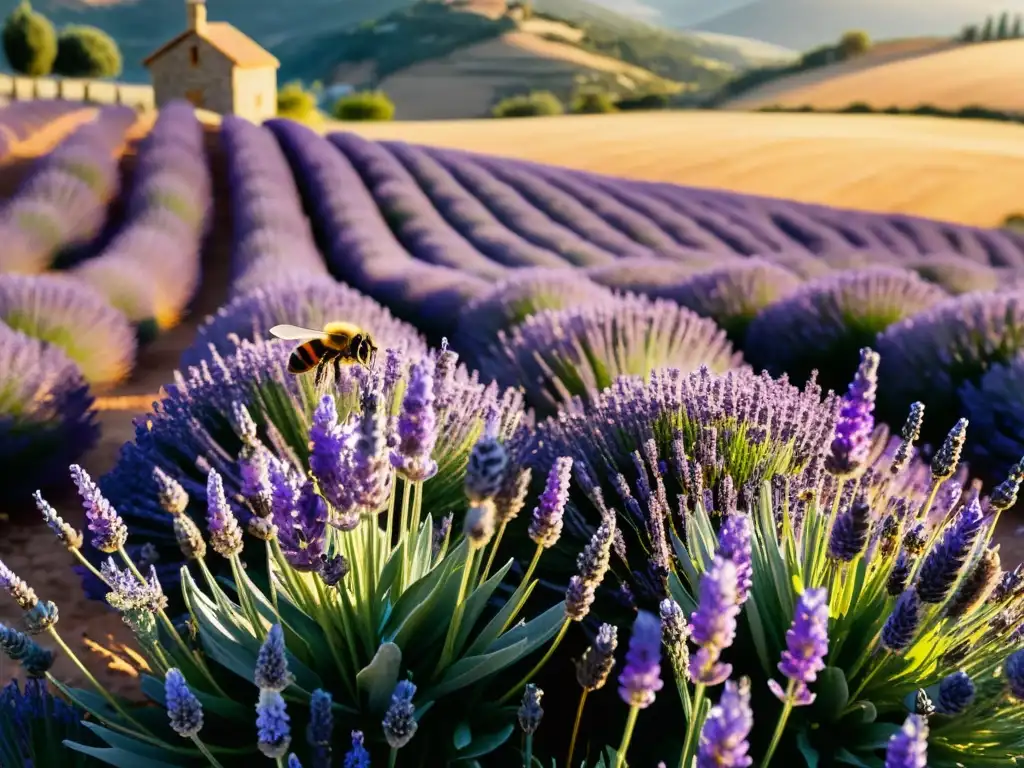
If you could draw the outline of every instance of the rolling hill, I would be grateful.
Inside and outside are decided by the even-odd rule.
[[[821,110],[839,109],[861,101],[877,109],[891,107],[907,109],[926,104],[949,110],[957,110],[967,106],[982,106],[993,110],[1024,113],[1024,94],[1018,86],[1024,78],[1024,40],[1015,40],[972,45],[936,44],[925,40],[881,45],[874,51],[849,61],[778,79],[753,89],[721,105],[727,109],[757,109],[770,106],[795,107],[810,106]]]
[[[325,78],[336,63],[344,57],[339,49],[339,38],[357,26],[415,6],[417,0],[293,0],[287,4],[288,14],[282,16],[280,0],[210,0],[210,19],[229,21],[274,53],[282,62],[281,81],[297,78],[308,80]],[[59,27],[70,24],[91,24],[107,31],[121,46],[125,65],[123,79],[129,82],[146,82],[149,76],[141,64],[142,59],[182,29],[185,23],[184,0],[34,0],[33,7],[46,15]],[[653,34],[671,39],[694,56],[736,66],[753,65],[733,43],[704,41],[695,36],[652,28],[639,17],[625,16],[586,0],[534,0],[535,9],[575,23],[583,23],[632,38]],[[21,0],[0,0],[0,14],[7,16]]]
[[[920,36],[951,36],[967,24],[980,23],[989,14],[1024,12],[1024,0],[855,0],[754,0],[699,21],[673,20],[667,8],[674,5],[674,0],[643,0],[647,6],[666,9],[654,19],[663,24],[757,39],[802,51],[834,40],[849,29],[864,29],[876,40]],[[700,15],[700,9],[713,6],[713,0],[690,5],[691,19]]]
[[[625,177],[724,189],[870,211],[899,212],[982,226],[997,226],[1020,206],[1020,179],[1024,178],[1024,127],[994,122],[877,115],[783,114],[690,111],[576,116],[522,120],[399,122],[388,124],[331,123],[324,130],[352,130],[371,138],[394,139],[538,161]]]

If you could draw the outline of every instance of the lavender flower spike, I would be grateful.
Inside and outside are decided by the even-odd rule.
[[[262,690],[256,707],[257,715],[256,723],[258,748],[267,758],[274,759],[282,757],[287,753],[291,742],[291,734],[290,719],[287,713],[285,701],[278,691]]]
[[[963,509],[946,528],[941,538],[928,553],[919,571],[917,587],[921,600],[926,603],[939,604],[946,600],[954,586],[977,538],[981,532],[983,515],[979,500],[975,498]]]
[[[976,693],[976,687],[970,676],[961,670],[947,676],[940,682],[937,711],[944,715],[957,715],[962,713],[974,700]]]
[[[1008,657],[1004,666],[1004,673],[1008,683],[1009,690],[1011,695],[1020,702],[1024,702],[1024,648],[1015,652]]]
[[[617,645],[617,629],[612,625],[605,623],[600,626],[593,644],[585,651],[581,659],[576,662],[576,677],[579,684],[584,690],[591,691],[598,690],[604,686],[615,663],[614,655]]]
[[[628,706],[644,709],[655,701],[656,693],[663,688],[660,665],[661,649],[661,623],[654,615],[640,610],[634,623],[624,667],[619,677],[619,695]]]
[[[121,549],[127,540],[128,530],[122,519],[102,494],[87,472],[77,464],[70,467],[71,476],[76,486],[85,510],[89,531],[93,533],[92,544],[98,550],[105,553],[113,553]]]
[[[791,699],[794,706],[805,706],[813,703],[817,696],[809,691],[807,684],[816,681],[817,673],[825,668],[824,658],[828,651],[828,628],[829,612],[827,591],[823,587],[804,590],[798,600],[792,625],[786,634],[787,647],[777,668],[796,685]],[[769,680],[769,686],[776,697],[784,702],[786,693],[776,680]]]
[[[242,532],[225,496],[222,478],[216,471],[211,469],[208,475],[207,482],[208,527],[210,534],[210,543],[215,552],[228,559],[242,550],[243,544]]]
[[[710,710],[702,727],[696,761],[696,768],[746,768],[754,762],[748,753],[749,747],[748,736],[753,726],[753,715],[750,705],[750,682],[745,678],[738,683],[731,681],[727,682],[718,704]]]
[[[906,719],[899,733],[895,734],[890,740],[887,748],[884,768],[927,768],[927,749],[928,727],[927,722],[924,717],[912,713]]]
[[[343,762],[343,768],[371,768],[370,756],[364,745],[364,734],[360,731],[351,731],[351,749],[345,754]]]
[[[317,689],[312,692],[310,699],[310,715],[306,733],[306,740],[311,749],[312,757],[312,768],[330,768],[332,753],[332,738],[334,725],[333,710],[332,706],[333,700],[331,694],[321,689]],[[366,757],[365,768],[369,767],[369,756],[365,749],[361,750]],[[352,752],[356,752],[356,743],[355,736],[357,732],[353,732],[353,747]],[[346,754],[344,766],[349,766],[349,758]],[[358,745],[362,748],[362,736],[360,732]]]
[[[911,588],[901,594],[896,603],[881,632],[881,644],[887,649],[893,652],[901,652],[911,645],[918,628],[920,620],[921,601],[915,589]]]
[[[83,541],[82,533],[74,528],[63,520],[49,503],[48,504],[37,489],[33,496],[37,508],[43,516],[44,521],[62,544],[70,551],[76,550],[81,548]]]
[[[520,707],[517,713],[518,720],[524,734],[530,735],[536,732],[542,720],[544,712],[540,704],[544,692],[532,683],[526,685]]]
[[[880,359],[878,354],[869,348],[860,351],[860,364],[847,393],[843,398],[835,435],[825,465],[828,471],[837,475],[846,475],[856,472],[867,460],[871,445],[871,439],[874,426],[874,410],[877,387],[877,376]]]
[[[183,738],[191,738],[198,735],[204,725],[202,705],[191,691],[182,673],[176,667],[167,671],[165,678],[165,690],[166,706],[171,728]]]
[[[254,675],[254,683],[262,690],[269,690],[282,692],[292,684],[293,680],[288,668],[283,630],[281,624],[274,624],[270,629],[258,653]]]
[[[733,561],[717,555],[712,566],[700,579],[698,608],[691,616],[691,639],[699,648],[690,660],[690,674],[693,681],[706,685],[717,685],[726,680],[732,672],[732,665],[719,663],[721,652],[733,644],[737,626],[736,619],[740,611],[738,600],[738,571]]]
[[[421,482],[433,477],[437,471],[437,464],[431,457],[438,435],[434,399],[434,362],[431,357],[425,356],[410,368],[408,383],[397,428],[399,444],[391,456],[392,465],[410,481]]]
[[[847,563],[851,562],[864,551],[867,545],[871,527],[871,508],[865,499],[861,497],[853,501],[849,508],[837,515],[831,534],[828,553],[831,558]]]
[[[752,564],[752,527],[750,517],[744,514],[736,513],[727,515],[723,520],[719,532],[719,554],[736,564],[738,584],[738,599],[741,604],[745,602],[752,586],[753,569]]]
[[[416,692],[416,686],[408,680],[403,680],[398,682],[392,694],[390,703],[382,722],[383,729],[386,741],[392,749],[397,750],[402,748],[409,743],[416,733],[418,726],[415,716],[415,707],[412,702]]]
[[[530,538],[541,547],[550,548],[559,540],[563,525],[563,516],[568,497],[573,460],[567,456],[557,459],[548,476],[545,488],[534,511],[528,530]]]

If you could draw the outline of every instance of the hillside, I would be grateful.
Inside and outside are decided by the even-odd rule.
[[[916,50],[912,45],[886,47],[853,60],[772,81],[723,104],[729,109],[756,109],[768,106],[796,107],[811,106],[817,109],[838,109],[860,101],[876,108],[895,107],[909,109],[924,103],[952,111],[968,106],[981,106],[998,111],[1024,112],[1024,95],[1019,86],[1024,77],[1024,41],[1012,40],[974,45],[925,47]]]
[[[926,35],[947,36],[955,34],[966,24],[979,23],[989,14],[1024,12],[1024,0],[862,0],[754,0],[699,22],[687,22],[685,26],[699,30],[754,38],[800,50],[805,50],[836,39],[847,29],[863,29],[876,39],[900,38]],[[712,5],[714,0],[703,0],[688,5],[694,10]],[[659,3],[666,6],[673,5],[674,0],[644,0],[647,5]],[[662,15],[658,22],[674,25]]]
[[[376,124],[332,123],[327,130],[354,130],[370,138],[395,139],[527,159],[620,176],[732,190],[870,211],[900,212],[983,226],[998,226],[1007,215],[1020,208],[1020,179],[1024,177],[1024,127],[993,122],[876,115],[825,115],[705,112],[676,112],[504,120]]]
[[[321,79],[345,56],[338,39],[360,25],[415,6],[415,0],[291,0],[286,24],[282,20],[281,5],[278,0],[211,0],[210,19],[229,21],[270,50],[282,63],[281,79]],[[122,48],[125,66],[123,79],[132,83],[149,80],[141,60],[185,27],[184,0],[34,0],[33,7],[45,14],[59,27],[69,24],[89,24],[102,28],[114,37]],[[749,64],[734,45],[705,42],[693,36],[651,28],[638,17],[623,16],[586,0],[535,0],[536,11],[551,14],[575,23],[586,23],[609,34],[633,40],[651,35],[670,38],[674,45],[683,46],[687,54],[735,65]],[[0,14],[6,17],[21,0],[0,0]]]

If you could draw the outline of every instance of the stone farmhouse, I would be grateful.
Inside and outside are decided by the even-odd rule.
[[[143,63],[150,70],[154,91],[155,103],[158,108],[172,99],[186,99],[196,107],[222,114],[233,114],[257,123],[277,114],[277,72],[280,65],[278,60],[262,47],[231,24],[207,21],[206,0],[186,0],[188,28],[145,59]]]

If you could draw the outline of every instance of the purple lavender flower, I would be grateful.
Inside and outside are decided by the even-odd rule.
[[[7,591],[23,610],[27,611],[34,607],[38,600],[35,592],[25,581],[21,579],[0,560],[0,589]]]
[[[198,735],[204,724],[202,705],[192,692],[180,670],[173,668],[167,671],[165,678],[165,687],[166,705],[171,728],[180,736],[184,738],[191,738]]]
[[[271,690],[261,690],[256,708],[257,716],[256,723],[258,748],[267,757],[271,759],[282,757],[287,753],[291,742],[291,733],[290,718],[287,712],[285,701],[279,692]]]
[[[920,622],[921,601],[915,589],[911,588],[900,595],[881,632],[881,643],[886,649],[897,653],[906,650],[912,643]]]
[[[861,497],[853,502],[848,509],[843,511],[838,514],[834,523],[829,545],[829,556],[842,562],[851,562],[864,551],[867,545],[871,528],[871,509],[865,498]]]
[[[1002,575],[998,547],[985,549],[973,564],[946,608],[946,614],[952,618],[959,619],[969,614],[977,607],[986,601],[996,588]]]
[[[517,713],[517,719],[524,734],[530,735],[536,732],[542,720],[544,711],[541,707],[540,702],[544,692],[533,684],[526,684],[520,708]]]
[[[968,424],[968,420],[961,418],[950,431],[932,460],[932,478],[937,481],[949,479],[953,476],[959,466],[962,450],[965,443]]]
[[[691,658],[690,669],[691,680],[706,685],[716,685],[728,678],[733,666],[719,662],[722,651],[731,646],[734,640],[737,626],[736,619],[740,611],[738,596],[738,570],[733,562],[719,555],[714,560],[708,571],[701,577],[697,610],[691,616],[691,640],[700,647]]]
[[[311,749],[312,757],[311,768],[331,768],[332,738],[334,724],[331,693],[317,688],[310,696],[310,716],[306,732],[306,740]],[[365,758],[365,766],[353,760],[353,768],[369,768],[369,755],[362,746],[362,733],[353,732],[353,748],[345,758],[345,768],[350,768],[349,756],[357,751],[356,733],[359,734],[358,746]]]
[[[0,624],[0,651],[15,663],[19,663],[30,678],[40,678],[45,676],[52,666],[55,658],[52,652],[41,647],[25,633]]]
[[[286,768],[303,768],[299,759],[294,753],[290,753],[287,759]]]
[[[533,472],[529,467],[515,473],[507,471],[504,474],[504,480],[501,488],[495,497],[496,515],[496,524],[506,524],[517,517],[525,505]]]
[[[661,690],[664,684],[661,678],[661,623],[654,615],[640,610],[634,623],[624,666],[619,676],[619,695],[629,707],[646,708],[654,702],[657,692]]]
[[[124,546],[128,536],[128,530],[122,519],[102,494],[97,486],[85,470],[76,464],[70,467],[71,476],[77,488],[84,507],[89,530],[93,535],[91,545],[103,553],[115,553]]]
[[[1012,696],[1020,702],[1024,702],[1024,649],[1015,652],[1008,657],[1004,666],[1004,673],[1007,680],[1009,690]]]
[[[211,547],[221,556],[229,558],[241,552],[243,545],[243,535],[236,518],[226,499],[222,478],[215,470],[210,470],[207,479],[207,502],[208,508],[207,521]]]
[[[893,460],[890,470],[891,474],[897,475],[905,469],[910,460],[914,444],[919,439],[923,423],[925,408],[924,404],[920,402],[913,402],[910,407],[908,415],[901,432],[901,441]]]
[[[907,586],[913,569],[914,563],[913,559],[907,554],[906,550],[901,550],[899,553],[887,580],[887,591],[890,596],[897,596],[903,593]]]
[[[158,496],[161,508],[173,517],[183,514],[188,507],[189,496],[180,483],[158,467],[153,468],[153,478],[157,487]]]
[[[794,706],[804,706],[812,704],[817,696],[808,689],[807,684],[816,681],[817,673],[825,668],[824,658],[828,651],[828,629],[829,611],[827,590],[823,588],[805,589],[799,597],[792,624],[786,635],[787,647],[778,666],[779,670],[791,681],[796,684],[792,697]],[[786,693],[777,681],[769,680],[769,687],[779,700],[786,700]]]
[[[339,424],[334,397],[330,395],[324,395],[314,412],[309,434],[310,440],[309,469],[316,481],[320,492],[344,521],[343,530],[350,530],[357,524],[358,518],[355,514],[356,501],[354,491],[354,484],[351,479],[351,463],[353,447],[353,436],[349,430]],[[272,473],[271,482],[275,481]]]
[[[492,424],[487,427],[486,432],[475,444],[470,453],[465,480],[466,497],[472,502],[478,502],[495,498],[503,487],[508,461],[508,456],[506,450],[495,434],[496,425]]]
[[[403,680],[398,682],[391,696],[391,701],[383,719],[382,725],[386,741],[392,749],[397,750],[403,748],[415,736],[418,726],[415,716],[415,708],[412,702],[416,692],[416,686],[408,680]]]
[[[737,573],[737,591],[739,603],[745,602],[752,586],[753,569],[752,560],[752,524],[749,516],[744,514],[736,513],[725,516],[722,521],[718,536],[719,544],[718,554],[730,560],[735,564]]]
[[[464,520],[464,534],[471,550],[477,551],[484,548],[491,540],[495,532],[495,510],[493,502],[487,500],[473,504],[467,509]]]
[[[891,737],[887,748],[884,768],[927,768],[927,742],[929,730],[926,719],[919,715],[911,714],[906,719],[899,733]]]
[[[360,731],[351,731],[351,749],[345,754],[342,768],[371,768],[370,756],[364,745],[364,734]]]
[[[949,595],[982,528],[983,515],[979,501],[974,498],[956,517],[946,528],[941,538],[926,555],[917,577],[917,591],[922,602],[936,604],[944,602]]]
[[[529,536],[535,543],[545,548],[550,548],[559,540],[563,525],[563,516],[568,497],[573,461],[570,457],[561,457],[555,463],[548,475],[545,488],[533,513],[529,528]]]
[[[438,439],[433,387],[434,361],[430,356],[424,356],[411,366],[408,385],[403,401],[398,427],[399,443],[391,458],[393,466],[410,481],[421,482],[433,477],[437,471],[437,464],[430,456]]]
[[[866,347],[860,351],[860,365],[847,393],[843,398],[840,414],[830,452],[826,459],[826,469],[834,474],[847,475],[857,471],[867,461],[874,427],[874,409],[877,386],[877,373],[880,360],[879,355]]]
[[[82,533],[71,526],[62,519],[51,505],[45,500],[40,492],[36,491],[33,496],[37,508],[42,515],[45,523],[56,536],[59,541],[70,551],[76,550],[81,548],[83,541]]]
[[[316,491],[312,481],[307,481],[302,487],[294,508],[283,514],[275,514],[274,522],[278,530],[278,540],[283,555],[291,567],[300,572],[313,572],[320,569],[321,559],[325,552],[328,511],[326,502]]]
[[[391,471],[388,459],[386,437],[386,427],[387,417],[381,404],[377,383],[375,379],[363,392],[356,440],[353,453],[350,480],[354,487],[356,503],[368,513],[375,514],[386,504],[391,489]]]
[[[258,654],[254,674],[254,681],[259,689],[282,692],[292,684],[293,678],[288,669],[285,642],[283,630],[280,624],[274,624],[270,628]]]
[[[690,629],[682,609],[674,600],[667,598],[660,603],[659,609],[662,632],[662,641],[669,658],[673,672],[678,678],[689,680],[689,650],[687,644],[690,634]]]
[[[602,688],[605,684],[615,663],[614,653],[617,647],[617,629],[612,625],[604,623],[600,626],[593,643],[576,663],[576,676],[578,684],[586,691],[593,691]]]
[[[738,684],[732,681],[727,682],[717,705],[711,708],[702,727],[696,759],[696,768],[746,768],[752,764],[752,758],[748,755],[749,747],[748,737],[753,725],[753,715],[750,705],[750,682],[745,678]]]
[[[940,682],[937,711],[942,715],[957,715],[962,713],[974,700],[976,692],[975,685],[969,676],[962,669],[947,676]]]

